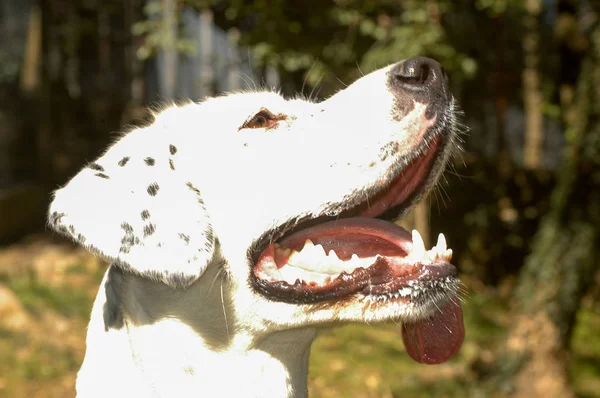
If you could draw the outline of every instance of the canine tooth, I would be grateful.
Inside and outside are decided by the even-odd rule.
[[[315,253],[318,253],[319,255],[326,256],[325,250],[324,249],[322,245],[319,244],[314,246],[315,248]]]
[[[330,265],[333,265],[337,267],[343,265],[343,261],[339,258],[337,254],[334,250],[330,250],[328,256],[328,261]]]
[[[445,252],[447,248],[447,243],[445,237],[443,233],[438,234],[438,238],[436,246],[437,252],[440,253],[440,254]]]
[[[452,249],[447,249],[444,253],[446,260],[449,261],[452,259],[453,252]]]
[[[435,247],[430,250],[426,252],[426,258],[433,262],[434,261],[439,257],[439,253],[437,251],[436,247]]]
[[[299,264],[299,258],[300,258],[299,254],[301,253],[297,252],[299,251],[293,250],[289,256],[287,262],[287,264],[291,265],[295,265]]]
[[[426,251],[425,247],[424,242],[419,232],[415,229],[413,229],[412,232],[412,240],[413,246],[411,254],[418,258],[423,256],[424,255]]]
[[[352,254],[351,258],[347,263],[346,261],[346,265],[345,269],[351,272],[358,267],[362,266],[362,261],[355,252],[354,254]]]

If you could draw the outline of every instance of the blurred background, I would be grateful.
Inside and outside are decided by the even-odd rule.
[[[401,222],[418,228],[430,242],[443,230],[469,294],[464,304],[467,337],[459,356],[440,366],[417,365],[405,354],[397,326],[351,326],[324,332],[313,348],[309,386],[313,397],[574,397],[600,397],[600,2],[595,0],[335,0],[273,1],[263,0],[0,0],[0,397],[73,397],[73,382],[85,350],[84,342],[89,312],[106,264],[50,233],[43,223],[50,193],[101,152],[123,126],[143,123],[149,104],[198,99],[230,90],[274,88],[289,96],[298,93],[314,100],[323,99],[374,69],[418,54],[438,59],[451,75],[452,90],[465,112],[463,121],[470,129],[464,148],[438,190]]]

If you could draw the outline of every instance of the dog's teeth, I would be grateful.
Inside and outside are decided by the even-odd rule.
[[[439,258],[440,254],[437,250],[437,247],[433,247],[433,248],[426,252],[425,256],[424,257],[430,261],[434,262],[435,261]]]
[[[328,256],[329,263],[332,264],[338,265],[342,264],[342,260],[340,260],[337,254],[334,250],[330,250]]]
[[[452,249],[447,249],[446,251],[445,249],[444,255],[446,260],[449,261],[452,259],[453,252]]]
[[[326,257],[327,256],[324,249],[322,245],[318,244],[320,245],[315,245],[315,255]]]
[[[418,258],[424,256],[426,252],[424,242],[419,232],[415,229],[413,229],[412,234],[412,240],[413,246],[411,254],[415,257]]]
[[[287,262],[288,265],[295,265],[299,264],[300,253],[298,251],[294,250],[293,250],[289,256]]]
[[[360,259],[356,253],[354,253],[354,255],[353,253],[349,262],[348,261],[349,268],[353,269],[361,265],[361,263]]]
[[[438,238],[436,246],[437,252],[440,253],[440,254],[445,252],[447,248],[447,243],[445,237],[443,233],[438,234]]]

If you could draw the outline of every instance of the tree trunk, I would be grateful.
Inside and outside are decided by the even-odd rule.
[[[531,169],[536,169],[540,164],[543,137],[542,96],[540,86],[538,66],[539,56],[539,48],[540,36],[538,24],[538,19],[541,8],[541,0],[526,0],[526,9],[527,13],[524,18],[525,32],[523,40],[524,59],[525,65],[523,72],[523,80],[524,102],[526,121],[524,148],[524,167]]]
[[[500,391],[517,397],[574,397],[567,374],[567,357],[570,338],[581,299],[593,279],[600,260],[597,248],[600,243],[600,154],[600,92],[596,89],[600,84],[600,28],[596,26],[591,36],[592,40],[578,80],[574,105],[579,116],[567,124],[568,148],[558,182],[551,199],[551,210],[542,221],[534,241],[532,251],[526,261],[520,277],[515,297],[515,307],[518,312],[508,334],[508,340],[497,357],[496,368],[488,385],[491,391]]]

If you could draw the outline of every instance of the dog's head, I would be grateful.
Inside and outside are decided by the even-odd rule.
[[[127,272],[160,281],[176,289],[185,289],[197,282],[207,267],[222,267],[228,293],[235,303],[236,322],[259,332],[341,321],[404,321],[404,339],[413,357],[426,362],[440,362],[455,353],[463,338],[461,311],[455,301],[459,283],[443,238],[434,249],[426,251],[418,234],[412,235],[389,221],[406,211],[435,184],[457,143],[456,110],[443,69],[434,61],[419,56],[369,74],[321,104],[297,99],[291,101],[269,92],[233,94],[166,110],[156,115],[153,124],[126,134],[95,162],[87,166],[62,189],[58,190],[49,212],[50,225],[87,248],[106,257]]]

